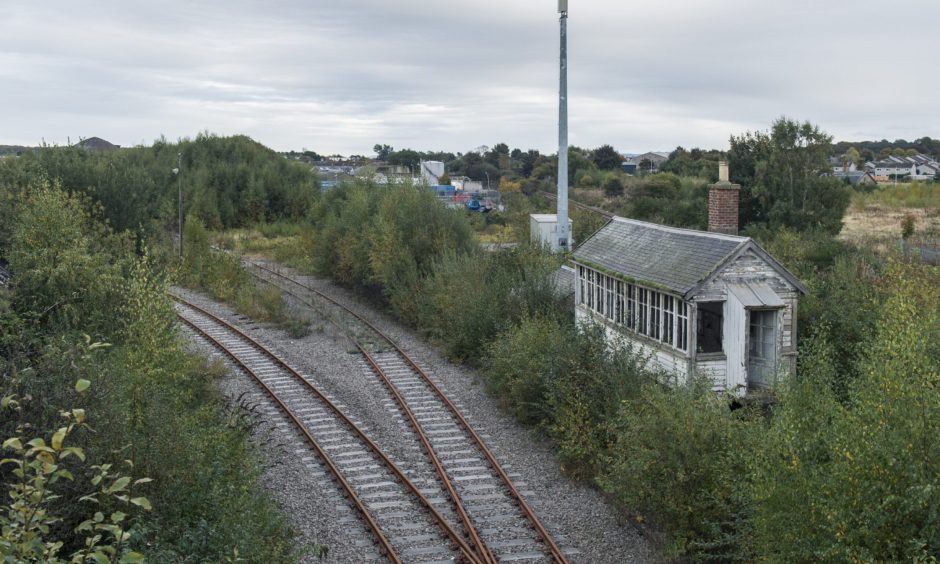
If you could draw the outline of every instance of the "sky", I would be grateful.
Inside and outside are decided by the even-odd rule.
[[[169,141],[207,131],[221,135],[245,134],[276,150],[312,150],[322,154],[371,154],[376,142],[406,149],[463,152],[499,142],[524,149],[557,151],[559,26],[556,0],[273,0],[51,1],[0,2],[0,144],[64,144],[96,135],[122,146],[147,145],[163,134]],[[569,0],[569,143],[590,149],[608,143],[624,153],[687,147],[727,148],[729,136],[767,128],[780,116],[812,121],[839,140],[940,138],[940,76],[935,55],[940,45],[940,0],[666,0]]]

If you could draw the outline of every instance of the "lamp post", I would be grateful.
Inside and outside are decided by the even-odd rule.
[[[179,255],[181,262],[183,258],[183,206],[181,182],[181,158],[182,154],[181,151],[178,155],[178,167],[173,169],[173,173],[178,177],[178,226],[179,248]]]

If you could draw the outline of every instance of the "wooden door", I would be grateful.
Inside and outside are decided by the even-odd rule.
[[[748,354],[748,371],[747,383],[749,388],[766,388],[772,385],[776,376],[777,360],[776,344],[777,340],[777,310],[750,310],[749,315]]]

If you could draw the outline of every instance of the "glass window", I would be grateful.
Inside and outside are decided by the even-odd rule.
[[[702,302],[698,303],[697,329],[697,352],[704,353],[715,353],[722,352],[723,348],[723,313],[724,301],[720,302]]]
[[[677,337],[677,348],[683,351],[688,351],[688,305],[684,302],[678,302],[677,315],[678,322],[676,327]]]
[[[661,308],[660,303],[661,293],[654,291],[650,291],[650,327],[649,336],[656,340],[660,339],[661,331]]]
[[[579,295],[579,302],[577,303],[583,304],[585,301],[585,276],[584,267],[579,265],[578,268]]]
[[[599,273],[595,273],[596,280],[595,289],[595,311],[603,315],[604,311],[604,299],[603,276]]]
[[[624,324],[624,283],[618,280],[616,284],[615,322],[618,324]]]
[[[775,357],[775,327],[773,326],[775,317],[775,312],[771,311],[752,311],[750,317],[749,351],[750,356],[766,360],[773,360]]]
[[[594,290],[593,286],[594,278],[594,270],[587,270],[587,296],[586,301],[588,308],[593,309],[594,305]]]
[[[637,332],[643,335],[648,335],[648,298],[649,290],[637,286]]]
[[[636,287],[631,284],[627,284],[627,301],[626,324],[629,329],[634,329],[636,325]]]
[[[662,311],[663,321],[662,325],[663,329],[662,336],[662,341],[667,344],[671,345],[675,345],[674,340],[675,331],[674,330],[674,307],[675,301],[672,296],[664,295],[662,297]]]
[[[605,276],[606,282],[606,309],[605,314],[608,319],[612,321],[614,320],[614,291],[613,293],[614,282],[613,278],[609,276]]]

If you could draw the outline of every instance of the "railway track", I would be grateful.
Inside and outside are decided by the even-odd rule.
[[[418,486],[345,414],[341,406],[333,402],[309,380],[264,346],[224,320],[178,296],[172,296],[178,302],[177,315],[184,324],[223,353],[237,366],[252,378],[286,416],[328,470],[337,486],[349,500],[375,538],[380,552],[392,562],[469,562],[475,564],[487,562],[482,547],[470,545],[458,529],[458,517],[442,502],[429,499]]]
[[[454,403],[425,371],[393,340],[364,317],[332,297],[291,277],[258,263],[246,261],[249,270],[259,279],[276,286],[282,291],[326,317],[354,342],[363,358],[363,367],[375,373],[419,442],[439,478],[445,486],[472,545],[484,547],[478,554],[484,562],[568,562],[566,554],[541,522],[502,466]]]
[[[616,215],[605,210],[578,202],[569,198],[569,204],[582,210],[594,213],[602,216],[608,219],[611,219]],[[542,194],[550,200],[557,201],[557,197],[556,195],[543,192]]]

